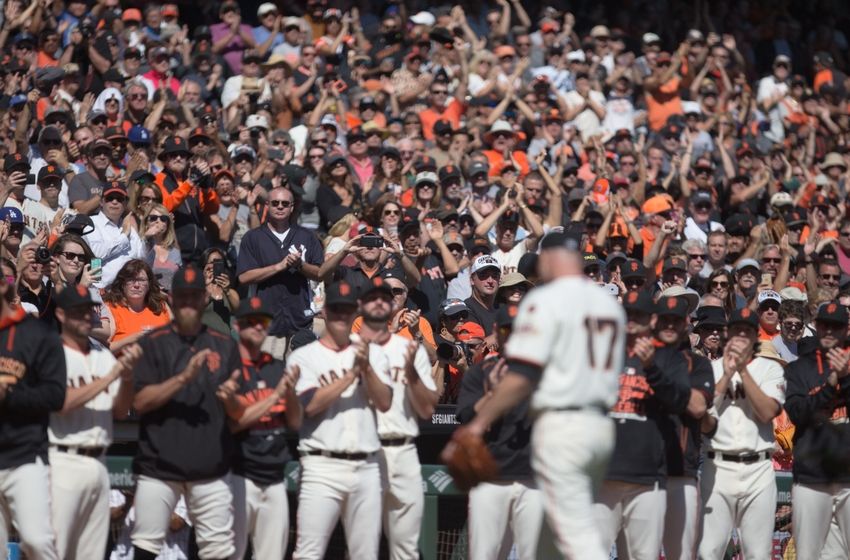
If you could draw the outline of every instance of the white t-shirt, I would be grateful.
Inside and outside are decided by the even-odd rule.
[[[601,125],[601,120],[597,114],[591,108],[587,107],[572,120],[572,123],[580,133],[582,140],[586,142],[593,136],[602,132]],[[576,91],[574,90],[564,94],[564,98],[571,107],[584,105],[586,100]],[[597,104],[602,107],[606,107],[606,99],[603,94],[592,89],[589,93],[590,98]]]
[[[386,412],[378,412],[378,431],[380,438],[415,437],[419,435],[419,420],[408,397],[405,369],[405,358],[408,346],[415,342],[393,333],[389,339],[384,345],[378,345],[383,351],[386,356],[390,378],[393,388],[393,400],[390,410]],[[414,366],[423,385],[430,390],[437,390],[431,374],[431,364],[424,346],[419,344],[414,359]]]
[[[714,406],[718,420],[717,430],[712,438],[708,440],[708,450],[734,454],[744,454],[776,450],[776,445],[772,422],[762,423],[757,420],[750,401],[744,392],[742,380],[739,373],[735,373],[729,383],[726,394],[715,398]],[[785,398],[785,383],[783,367],[777,362],[768,358],[757,357],[746,366],[747,370],[764,393],[782,405]],[[723,364],[721,358],[711,362],[716,383],[723,377]]]
[[[518,271],[517,270],[520,259],[527,253],[527,240],[517,241],[512,249],[506,252],[498,249],[498,248],[491,252],[491,255],[498,261],[501,266],[501,273],[503,276],[509,273]]]
[[[38,232],[39,228],[43,226],[49,233],[52,221],[59,209],[52,209],[45,205],[26,198],[22,206],[22,210],[25,226],[22,237],[22,247],[32,241]]]
[[[112,415],[113,401],[120,387],[120,380],[116,380],[109,385],[107,390],[101,392],[82,406],[65,414],[51,413],[48,434],[50,443],[54,445],[89,447],[106,447],[111,444],[113,428]],[[88,353],[83,353],[67,346],[63,346],[67,369],[67,388],[80,388],[108,375],[117,361],[111,352],[99,342],[91,339]]]
[[[348,453],[371,453],[379,450],[380,444],[377,432],[376,412],[369,400],[364,381],[357,379],[323,412],[312,417],[305,416],[300,432],[299,451],[303,453],[307,451],[318,450]],[[355,348],[353,344],[340,351],[332,350],[319,340],[293,351],[288,360],[289,365],[299,365],[300,377],[295,389],[299,397],[310,391],[317,390],[344,375],[345,371],[352,367],[355,355]],[[381,380],[391,386],[386,356],[379,346],[370,343],[370,365]],[[352,342],[360,339],[356,335],[352,335]]]
[[[619,303],[604,289],[583,276],[567,276],[555,280],[531,291],[522,301],[506,349],[506,358],[538,365],[543,369],[542,378],[531,399],[531,408],[535,411],[568,407],[594,407],[609,410],[617,401],[619,374],[622,370],[625,356],[625,314]]]

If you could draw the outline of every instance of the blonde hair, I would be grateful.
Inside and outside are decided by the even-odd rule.
[[[338,237],[341,237],[347,233],[353,224],[357,222],[358,219],[353,211],[347,214],[337,222],[333,224],[324,240],[323,246],[327,247],[331,240]]]
[[[144,239],[147,226],[147,219],[150,214],[155,211],[169,218],[165,234],[163,238],[162,245],[169,249],[176,248],[177,246],[173,215],[161,204],[152,204],[144,214],[140,226],[140,236]]]

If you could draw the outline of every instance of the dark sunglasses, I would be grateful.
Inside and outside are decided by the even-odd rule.
[[[293,203],[292,201],[282,200],[270,200],[269,205],[276,208],[277,207],[287,208],[292,207]]]
[[[150,223],[158,221],[168,224],[170,220],[169,216],[163,215],[150,215],[146,218],[149,223]]]
[[[719,287],[720,288],[724,288],[724,289],[729,287],[729,282],[727,281],[713,281],[710,283],[710,287],[713,288]]]
[[[393,296],[398,296],[403,295],[407,293],[407,290],[404,288],[392,288],[391,291]]]
[[[103,198],[107,202],[118,202],[122,203],[126,202],[127,198],[127,197],[124,196],[119,194],[110,194]]]
[[[84,262],[87,260],[85,254],[81,253],[76,253],[68,251],[63,251],[56,254],[63,256],[66,260],[71,261],[75,260],[80,262]]]

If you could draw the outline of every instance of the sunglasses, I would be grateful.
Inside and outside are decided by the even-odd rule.
[[[118,202],[122,203],[126,202],[127,198],[127,197],[117,194],[112,194],[105,197],[104,198],[105,202]]]
[[[688,254],[688,258],[691,260],[697,260],[697,259],[701,260],[705,260],[706,256],[706,254]]]
[[[840,274],[820,274],[819,277],[825,280],[839,280],[840,278]]]
[[[466,321],[468,318],[468,312],[459,312],[459,313],[452,315],[447,316],[446,318],[447,320],[456,321]]]
[[[62,146],[62,141],[60,140],[50,140],[46,139],[41,142],[44,146],[52,146],[56,147],[58,146]]]
[[[146,220],[150,223],[152,223],[158,221],[162,222],[166,224],[170,222],[170,220],[169,216],[163,215],[149,215]]]
[[[94,125],[99,126],[105,126],[108,122],[106,117],[99,117],[94,119],[90,122]]]
[[[392,287],[391,292],[393,296],[399,296],[403,295],[407,293],[407,290],[404,288],[400,288],[396,287],[398,288],[393,288]]]
[[[781,324],[781,329],[789,331],[797,331],[803,329],[803,323],[800,321],[786,321]]]
[[[66,260],[71,261],[85,262],[87,260],[85,254],[81,253],[76,253],[68,251],[63,251],[56,254],[63,256]]]
[[[271,325],[271,319],[267,317],[243,317],[238,320],[238,324],[243,328],[248,328],[252,327],[266,329]]]
[[[781,262],[781,258],[777,258],[766,257],[762,258],[762,263],[779,263]]]
[[[385,216],[396,215],[400,215],[400,211],[398,210],[387,209],[383,211],[383,215]]]
[[[269,203],[270,206],[275,208],[279,207],[286,208],[292,207],[293,203],[292,201],[284,200],[270,200]]]
[[[728,281],[713,281],[709,284],[711,288],[720,288],[727,289],[730,285]]]

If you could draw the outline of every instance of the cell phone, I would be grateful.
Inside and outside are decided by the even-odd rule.
[[[283,159],[284,155],[283,151],[278,148],[268,148],[267,152],[268,158],[272,160]]]
[[[100,269],[102,266],[102,259],[98,258],[92,258],[91,261],[91,270]]]
[[[772,276],[769,274],[763,274],[761,278],[761,284],[768,285],[772,285],[773,283]]]
[[[225,264],[223,260],[219,260],[214,262],[213,263],[213,277],[217,277],[225,273]]]
[[[373,248],[382,247],[384,244],[384,240],[380,237],[373,235],[366,235],[359,240],[358,244],[362,247],[368,247]]]

